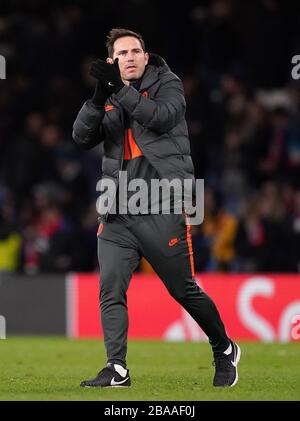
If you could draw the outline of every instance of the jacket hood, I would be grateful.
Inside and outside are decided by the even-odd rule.
[[[140,89],[141,90],[147,89],[158,80],[160,75],[166,73],[171,73],[171,71],[165,60],[160,56],[156,54],[150,53],[149,56],[149,60],[147,65],[141,82]]]
[[[160,55],[152,53],[149,53],[149,57],[148,66],[151,65],[155,66],[156,67],[166,67],[168,70],[169,68],[169,67],[166,62]]]

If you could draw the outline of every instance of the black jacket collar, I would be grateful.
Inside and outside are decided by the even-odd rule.
[[[147,65],[140,85],[140,89],[138,90],[142,91],[146,90],[151,86],[159,79],[159,75],[162,73],[170,72],[170,68],[162,57],[158,55],[150,53],[149,56],[149,60],[148,65]]]

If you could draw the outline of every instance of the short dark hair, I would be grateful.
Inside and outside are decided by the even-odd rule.
[[[143,39],[141,34],[138,33],[128,29],[122,28],[114,28],[112,29],[111,29],[107,37],[106,47],[107,47],[108,52],[108,56],[112,58],[113,56],[113,46],[116,40],[122,37],[129,36],[131,36],[137,38],[140,42],[142,48],[145,53],[145,43]]]

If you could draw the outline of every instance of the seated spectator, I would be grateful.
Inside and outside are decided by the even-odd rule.
[[[254,197],[247,202],[242,213],[241,218],[238,223],[234,243],[236,257],[235,262],[236,267],[234,268],[239,272],[257,272],[261,267],[260,257],[266,244],[266,235],[264,225],[260,213],[258,197]]]
[[[12,272],[16,271],[20,268],[21,246],[22,241],[20,235],[17,231],[16,227],[14,223],[14,216],[13,205],[9,198],[2,198],[0,202],[0,272]]]
[[[216,199],[216,195],[211,188],[206,188],[204,202],[205,206],[204,221],[201,227],[203,243],[205,246],[210,248],[210,257],[206,267],[207,270],[212,270],[229,271],[235,254],[234,251],[233,242],[235,237],[237,222],[235,217],[218,206]]]

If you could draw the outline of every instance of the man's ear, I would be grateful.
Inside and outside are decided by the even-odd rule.
[[[106,59],[107,64],[108,63],[109,64],[113,64],[113,59],[109,57]]]
[[[149,60],[149,54],[147,53],[145,53],[145,58],[146,62],[145,60],[145,65],[147,65]]]

